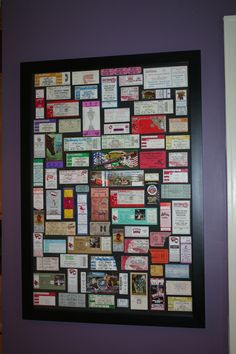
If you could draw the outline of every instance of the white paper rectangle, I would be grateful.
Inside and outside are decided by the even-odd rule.
[[[144,89],[162,88],[183,87],[187,87],[188,85],[188,75],[187,66],[175,66],[171,67],[167,67],[149,68],[145,68],[144,71]]]
[[[91,260],[90,269],[93,270],[105,271],[112,270],[117,270],[116,262],[114,257],[112,256],[91,256]]]
[[[36,260],[36,267],[37,271],[59,271],[59,258],[57,257],[37,257]]]
[[[190,234],[190,201],[186,200],[180,201],[172,201],[172,233],[175,234],[185,235],[186,234]]]
[[[88,170],[59,170],[59,184],[87,184],[88,182]]]
[[[130,124],[128,123],[111,123],[109,124],[104,124],[104,134],[129,134],[130,130]]]
[[[42,257],[43,255],[43,233],[33,233],[33,256],[36,257]]]
[[[51,87],[46,87],[46,96],[47,100],[58,100],[71,99],[71,86],[57,86],[53,87],[53,86]]]
[[[51,169],[45,169],[45,188],[48,189],[56,189],[57,187],[57,169],[53,169],[49,168]]]
[[[173,114],[174,111],[173,100],[169,99],[170,100],[161,100],[151,101],[153,100],[147,101],[135,101],[134,104],[134,115],[142,115],[161,114]]]
[[[124,149],[135,148],[139,148],[139,134],[134,134],[130,135],[108,135],[102,136],[102,149]]]
[[[101,138],[99,137],[67,137],[69,138],[64,138],[64,151],[88,151],[101,150]]]
[[[43,134],[36,134],[38,135],[34,135],[34,158],[45,158],[45,135]]]
[[[164,169],[163,172],[163,183],[188,183],[188,169]]]
[[[170,281],[172,280],[167,280],[166,283],[166,294],[169,295],[178,295],[191,296],[192,292],[191,287],[191,281],[180,281],[176,280]]]
[[[67,271],[67,291],[70,293],[77,293],[78,291],[78,269],[74,268],[68,268]]]
[[[99,70],[93,70],[89,71],[78,71],[72,72],[72,85],[85,85],[98,84],[99,82]]]
[[[128,273],[119,273],[119,294],[124,295],[128,295]]]
[[[105,109],[104,112],[104,122],[107,123],[127,122],[131,121],[130,120],[130,108],[115,108],[113,109]]]
[[[63,268],[88,268],[88,255],[72,254],[60,254],[60,267]]]
[[[139,237],[143,238],[144,237],[149,237],[149,226],[125,226],[125,237]]]
[[[142,85],[143,83],[143,76],[144,75],[140,74],[132,75],[123,75],[119,76],[119,86],[129,86]]]

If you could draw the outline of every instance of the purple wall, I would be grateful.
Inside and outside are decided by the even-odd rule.
[[[164,0],[116,0],[83,1],[79,0],[6,0],[3,15],[4,25],[3,29],[4,115],[4,164],[3,168],[4,180],[4,243],[3,247],[4,301],[4,354],[69,354],[73,353],[88,354],[92,353],[135,354],[152,353],[227,354],[227,249],[226,226],[226,180],[223,45],[223,16],[236,14],[236,3],[232,0],[219,1],[211,0]],[[206,298],[206,329],[195,329],[127,326],[25,321],[21,320],[21,276],[20,191],[20,98],[19,63],[25,61],[36,61],[40,60],[170,51],[189,50],[202,49],[202,78],[204,177],[205,250]]]

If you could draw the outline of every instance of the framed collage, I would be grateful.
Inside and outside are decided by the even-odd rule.
[[[201,84],[200,51],[161,53],[21,63],[21,125],[22,247],[23,319],[164,326],[204,327],[204,274],[201,119]]]

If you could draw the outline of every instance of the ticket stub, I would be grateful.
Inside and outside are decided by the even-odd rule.
[[[146,68],[143,70],[144,76],[144,89],[162,88],[183,87],[187,87],[188,85],[188,67],[186,66],[173,66],[171,67],[164,67],[150,68]]]
[[[122,68],[115,68],[101,69],[100,74],[101,72],[101,76],[109,76],[120,75],[124,75],[141,74],[142,72],[142,68],[140,67],[124,67]]]
[[[36,306],[56,306],[56,293],[52,292],[34,292],[33,295],[33,304]]]
[[[64,138],[64,151],[69,151],[67,152],[74,151],[86,151],[101,150],[101,138],[99,137],[80,137],[82,138],[76,137],[67,137],[69,138]]]
[[[86,299],[85,294],[66,293],[59,293],[58,296],[58,305],[62,307],[68,307],[85,308],[86,306]]]
[[[192,263],[192,238],[189,236],[182,236],[181,239],[181,263]]]
[[[57,73],[48,73],[36,74],[34,75],[35,81],[35,87],[51,86],[64,85],[70,85],[70,72],[61,72]]]
[[[124,250],[124,229],[112,229],[112,234],[113,248],[113,252],[123,252]]]
[[[43,210],[44,208],[44,199],[43,188],[33,188],[33,208],[37,210]]]
[[[169,295],[178,295],[191,296],[192,292],[192,283],[191,281],[167,280],[166,283],[166,294]]]
[[[101,91],[102,101],[105,102],[116,102],[118,98],[117,95],[117,76],[110,76],[106,77],[102,77],[101,80]]]
[[[66,240],[60,239],[45,239],[44,242],[44,253],[66,253]]]
[[[101,271],[101,270],[105,271],[112,270],[117,270],[117,267],[115,258],[112,256],[91,256],[90,261],[90,269],[93,270],[97,270]]]
[[[143,83],[143,76],[144,75],[140,74],[132,75],[123,75],[119,76],[119,86],[129,86],[142,85]]]
[[[141,136],[141,149],[164,149],[165,147],[165,136],[163,135],[149,135],[147,136]]]
[[[78,269],[74,268],[68,268],[67,271],[67,291],[70,293],[77,293],[78,291]]]
[[[150,272],[152,277],[163,277],[164,274],[163,265],[150,265]]]
[[[180,237],[178,236],[170,236],[169,239],[169,262],[180,262]]]
[[[45,158],[45,135],[43,134],[36,134],[38,135],[34,135],[34,158]]]
[[[76,118],[72,119],[68,118],[64,119],[60,119],[59,122],[59,133],[76,133],[81,132],[81,120]]]
[[[59,271],[59,258],[57,257],[37,257],[36,260],[36,267],[37,271]]]
[[[173,311],[188,312],[192,312],[192,297],[179,297],[181,296],[176,297],[172,296],[168,296],[168,311]]]
[[[117,307],[120,308],[128,308],[129,306],[129,299],[123,298],[117,298]]]
[[[140,253],[140,254],[144,253],[148,253],[149,247],[149,240],[147,239],[125,239],[125,253]]]
[[[165,267],[165,274],[166,278],[180,278],[182,279],[187,278],[188,280],[189,276],[189,265],[181,264],[166,264]]]
[[[67,153],[66,156],[66,166],[69,167],[88,167],[89,165],[89,153],[87,152],[82,152],[80,153]]]
[[[144,190],[136,189],[120,189],[116,190],[111,190],[110,193],[110,206],[113,207],[143,207],[145,202],[144,197]]]
[[[160,188],[158,183],[156,182],[146,182],[145,185],[145,201],[147,206],[151,205],[153,206],[158,204],[160,199]]]
[[[87,194],[82,194],[78,193],[77,196],[77,234],[80,235],[84,235],[88,233],[88,198]]]
[[[113,109],[105,109],[104,112],[104,122],[107,123],[127,122],[131,121],[130,120],[130,108],[115,108]]]
[[[169,121],[169,132],[173,133],[174,132],[188,132],[188,118],[170,118]]]
[[[45,100],[44,94],[44,90],[42,89],[36,89],[35,92],[35,117],[36,119],[40,119],[44,118]]]
[[[97,99],[98,97],[98,86],[96,85],[87,85],[85,86],[76,86],[74,87],[74,91],[75,99],[78,100],[88,100]]]
[[[160,311],[164,311],[165,309],[165,289],[164,278],[150,278],[150,302],[151,310]]]
[[[138,101],[134,101],[134,115],[147,115],[154,114],[152,115],[159,114],[173,114],[174,112],[174,107],[172,98],[167,100],[162,100]]]
[[[33,256],[36,257],[42,257],[43,255],[43,233],[36,232],[34,233],[33,234]]]
[[[110,273],[104,272],[89,272],[88,274],[87,272],[86,287],[86,292],[89,293],[97,293],[110,294],[114,294],[118,293],[119,287],[118,274],[113,272],[108,272]]]
[[[53,86],[51,87],[46,87],[46,96],[47,100],[70,100],[71,98],[71,86]]]
[[[111,252],[111,237],[95,236],[71,236],[69,237],[68,238],[68,253],[80,253],[85,254],[83,253],[92,254],[110,254]]]
[[[101,132],[100,123],[100,101],[85,101],[82,103],[83,121],[83,136],[100,136]]]
[[[50,118],[57,118],[70,117],[79,116],[79,101],[73,100],[69,100],[67,101],[52,101],[47,103],[46,112],[47,117]]]
[[[33,285],[34,289],[38,289],[57,290],[65,290],[65,274],[61,273],[34,273],[33,276]]]
[[[158,133],[162,133],[166,132],[166,116],[164,115],[152,115],[154,116],[149,115],[145,115],[143,116],[132,116],[132,134],[137,133],[141,134]]]
[[[44,173],[43,164],[43,159],[34,159],[33,162],[33,186],[36,187],[42,187],[43,185],[43,171]]]
[[[99,70],[91,70],[89,71],[76,71],[72,72],[72,85],[88,85],[99,84]]]
[[[34,123],[34,132],[37,133],[51,133],[56,132],[56,120],[54,119],[46,119],[44,120],[35,120]]]
[[[103,236],[104,235],[110,235],[110,222],[90,222],[90,234],[93,235]]]
[[[75,235],[76,230],[75,227],[75,222],[69,221],[71,222],[57,221],[52,221],[50,222],[46,222],[45,225],[45,234],[48,235],[60,236],[62,235],[66,236]]]
[[[122,87],[121,90],[121,101],[132,101],[139,100],[139,87],[135,86],[131,87]]]
[[[119,134],[129,134],[130,132],[130,124],[128,123],[110,123],[108,124],[104,124],[104,134],[114,134],[112,135]]]
[[[88,255],[72,254],[60,254],[60,267],[63,268],[88,268]]]
[[[156,169],[165,168],[166,166],[166,151],[164,150],[160,150],[162,151],[152,151],[151,155],[150,152],[140,152],[140,168],[143,169]]]
[[[131,273],[130,276],[130,287],[131,301],[130,306],[132,310],[147,310],[148,308],[147,283],[148,280],[147,273]]]
[[[44,223],[45,219],[44,214],[44,210],[34,210],[33,213],[34,228],[34,232],[39,233],[43,233],[44,231]]]
[[[171,90],[169,89],[159,89],[155,90],[155,98],[158,99],[164,99],[171,98]]]
[[[190,199],[191,197],[191,185],[189,184],[162,184],[161,187],[161,195],[162,199],[186,199],[184,198]]]
[[[125,237],[139,237],[143,238],[144,237],[149,237],[149,226],[125,226]]]
[[[160,230],[163,231],[171,231],[171,225],[172,227],[171,220],[171,203],[169,202],[161,202],[160,205]]]
[[[190,234],[190,201],[186,200],[180,201],[176,200],[174,201],[173,199],[172,204],[172,230],[173,234],[178,234],[183,235]]]
[[[121,256],[121,269],[124,270],[134,270],[139,271],[139,270],[143,271],[147,271],[148,269],[148,256]]]
[[[88,182],[88,170],[84,170],[59,170],[59,183],[62,184],[87,184]]]
[[[166,150],[185,150],[190,149],[190,136],[188,135],[169,135],[167,136],[166,137]]]
[[[156,225],[157,223],[157,209],[155,208],[144,208],[140,209],[132,208],[112,208],[112,224],[137,225]]]
[[[169,260],[169,254],[167,249],[150,249],[151,256],[151,260],[153,264],[167,264]]]
[[[159,173],[145,173],[145,182],[156,182],[154,181],[158,182],[159,180]]]
[[[119,273],[119,294],[122,295],[128,295],[128,290],[129,292],[128,285],[128,273]]]
[[[176,98],[175,102],[176,106],[176,115],[187,115],[187,90],[186,90],[180,89],[182,90],[176,90],[175,93]]]
[[[103,295],[93,294],[89,294],[88,300],[88,304],[89,308],[101,308],[114,309],[115,307],[115,299],[114,295]]]
[[[94,221],[108,221],[109,217],[109,189],[107,188],[91,188],[91,220]]]
[[[76,185],[75,188],[76,193],[88,193],[90,189],[89,185]]]
[[[164,246],[166,239],[172,234],[169,232],[150,232],[150,245],[153,247],[164,247]]]
[[[188,181],[188,169],[164,169],[163,172],[163,183],[187,183]]]
[[[49,220],[60,220],[62,216],[61,215],[61,207],[62,209],[61,200],[61,190],[47,190],[46,193],[46,219]]]
[[[104,186],[113,187],[131,187],[129,186],[136,187],[143,186],[144,184],[144,171],[142,170],[120,170],[118,171],[91,171],[90,174],[90,182],[92,187],[106,187]]]
[[[118,169],[125,168],[129,169],[134,168],[138,168],[138,151],[133,149],[134,150],[130,150],[128,149],[126,150],[106,150],[98,152],[93,152],[92,155],[92,164],[94,168],[104,169]]]
[[[49,168],[54,168],[52,167],[58,168],[62,168],[63,166],[62,146],[62,134],[46,134],[45,138],[46,148],[46,167]]]
[[[188,166],[188,152],[169,152],[168,156],[169,160],[169,167],[181,167]]]
[[[73,219],[74,215],[74,190],[71,188],[67,189],[64,189],[63,192],[63,202],[64,218],[67,219]]]

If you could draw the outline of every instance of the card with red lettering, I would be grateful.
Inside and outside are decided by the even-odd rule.
[[[145,116],[133,116],[132,119],[132,134],[137,134],[137,133],[141,134],[158,133],[162,133],[166,132],[166,116],[164,115],[149,115]]]
[[[150,152],[140,152],[140,168],[143,169],[156,169],[165,168],[166,166],[166,151],[154,151]]]

